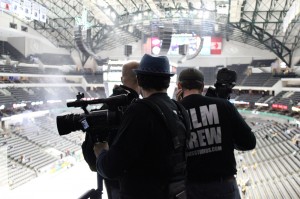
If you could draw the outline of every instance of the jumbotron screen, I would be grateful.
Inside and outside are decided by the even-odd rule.
[[[201,43],[201,37],[193,34],[173,34],[171,40],[170,48],[168,52],[168,55],[179,55],[179,46],[182,45],[188,45],[188,49],[187,54],[193,55],[198,49]],[[202,48],[200,52],[200,55],[220,55],[222,52],[222,38],[220,37],[216,37],[204,36],[206,37],[202,37],[203,45],[202,43]],[[160,48],[161,46],[163,41],[158,38],[159,37],[152,37],[150,38],[151,48],[151,53],[157,56],[160,52]]]
[[[173,34],[172,37],[169,51],[168,52],[169,55],[179,55],[179,46],[187,44],[188,46],[188,54],[194,54],[197,50],[200,45],[201,39],[199,36],[191,34]],[[159,54],[161,45],[163,41],[161,40],[157,37],[151,37],[151,53],[155,55],[157,55]]]

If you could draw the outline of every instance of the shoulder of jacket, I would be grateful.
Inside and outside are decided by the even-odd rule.
[[[145,105],[149,103],[149,102],[143,99],[139,99],[137,98],[133,100],[129,107],[132,109],[136,109],[140,110],[140,109],[144,110],[149,108],[149,106]]]

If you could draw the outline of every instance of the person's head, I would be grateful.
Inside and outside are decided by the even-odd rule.
[[[130,61],[123,65],[122,70],[122,74],[121,81],[123,85],[133,89],[137,91],[139,90],[137,80],[136,75],[134,71],[134,70],[138,68],[139,64],[137,61]]]
[[[170,78],[175,74],[171,73],[170,72],[170,66],[168,58],[165,56],[160,56],[156,57],[146,54],[142,57],[138,69],[134,70],[137,76],[139,86],[144,90],[148,91],[165,92],[169,86],[170,82]]]
[[[204,78],[203,73],[199,70],[195,68],[187,68],[183,70],[182,70],[178,78],[178,89],[187,90],[195,90],[200,93],[204,92],[203,91],[204,85]]]

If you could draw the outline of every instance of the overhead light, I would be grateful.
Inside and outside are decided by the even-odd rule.
[[[158,9],[156,5],[153,0],[148,0],[148,4],[152,11],[154,12],[155,16],[152,17],[157,17],[158,18],[163,17],[163,15]]]
[[[100,1],[92,0],[83,0],[83,5],[84,3],[85,7],[89,8],[90,12],[93,13],[94,17],[102,23],[104,23],[108,25],[114,25],[114,23],[112,19],[111,18],[110,13],[111,15],[110,9],[107,8],[107,4],[104,3],[104,1],[101,1],[102,3],[99,3]],[[102,9],[105,7],[105,10]]]
[[[216,22],[214,25],[214,30],[215,32],[219,32],[219,26]]]
[[[209,19],[210,13],[209,11],[204,11],[203,15],[203,19]]]
[[[5,107],[5,105],[1,105],[0,108],[0,110],[3,110]]]
[[[110,16],[111,16],[114,21],[116,18],[116,14],[113,12],[111,12]]]
[[[192,14],[195,15],[199,12],[196,10],[192,10]]]
[[[199,10],[198,13],[199,18],[203,18],[203,12],[204,14],[203,10]]]
[[[142,20],[142,14],[140,12],[138,15],[138,20]]]

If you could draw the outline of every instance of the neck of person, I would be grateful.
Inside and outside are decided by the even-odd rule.
[[[161,93],[167,93],[167,89],[160,90],[158,91],[159,90],[150,89],[144,90],[146,89],[142,89],[143,98],[146,98],[152,95],[152,94]]]
[[[125,86],[134,90],[139,94],[140,94],[140,89],[138,85],[136,84],[131,83],[122,81],[122,84]]]
[[[186,97],[193,94],[200,94],[201,95],[202,94],[202,90],[196,89],[184,89],[183,93],[183,97]]]

